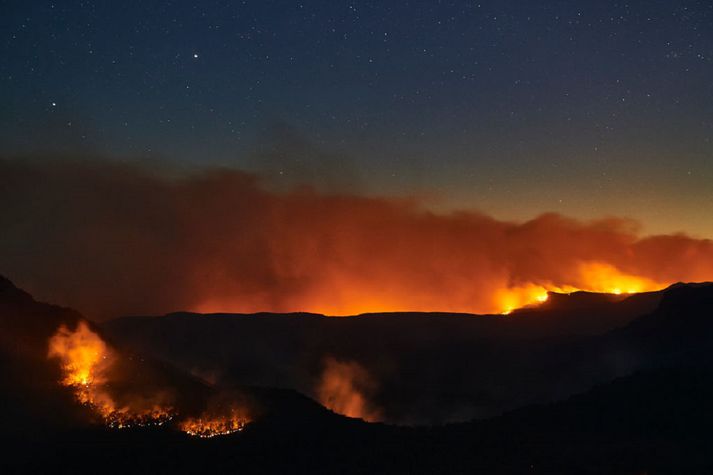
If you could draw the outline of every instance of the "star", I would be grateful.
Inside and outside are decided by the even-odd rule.
[[[198,53],[194,53],[193,56],[194,59],[198,59],[199,58],[199,54]]]

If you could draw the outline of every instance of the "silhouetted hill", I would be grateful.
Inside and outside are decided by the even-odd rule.
[[[42,472],[50,469],[79,473],[102,471],[109,465],[112,471],[129,471],[133,473],[220,473],[238,470],[243,473],[429,473],[550,474],[592,473],[622,474],[659,473],[709,473],[713,466],[713,439],[709,430],[713,405],[713,373],[707,369],[669,370],[640,373],[616,380],[559,403],[527,407],[490,420],[432,428],[401,428],[350,420],[332,415],[289,393],[274,393],[275,398],[283,402],[286,413],[273,412],[274,418],[257,421],[241,433],[209,440],[192,439],[168,430],[96,431],[70,434],[61,440],[44,441],[29,448],[8,442],[5,446],[16,448],[1,464],[19,463],[30,472]]]
[[[664,292],[623,296],[578,292],[573,294],[550,294],[550,298],[543,306],[517,311],[508,316],[431,313],[392,313],[333,318],[312,314],[212,314],[174,313],[161,317],[127,317],[104,323],[103,327],[111,336],[126,346],[226,384],[290,387],[313,396],[327,357],[358,363],[366,369],[378,384],[374,403],[382,409],[386,420],[401,423],[437,423],[489,416],[529,403],[556,399],[620,374],[614,371],[601,378],[580,380],[579,375],[562,380],[560,350],[568,352],[590,336],[627,324],[635,318],[656,308]]]
[[[17,288],[8,279],[0,278],[0,407],[13,408],[0,416],[0,431],[23,437],[43,437],[47,431],[62,431],[80,426],[85,427],[97,423],[96,418],[89,409],[77,404],[70,390],[58,384],[63,379],[58,362],[48,358],[49,340],[62,325],[74,329],[80,321],[85,323],[95,332],[102,335],[102,330],[73,310],[36,301],[27,293]],[[123,352],[117,347],[116,380],[112,382],[112,391],[118,396],[130,393],[141,396],[167,390],[176,395],[175,404],[177,408],[198,411],[211,391],[204,383],[167,363],[132,352]]]
[[[441,428],[438,434],[443,444],[462,444],[462,440],[479,441],[484,440],[498,452],[509,446],[512,456],[508,461],[514,465],[514,473],[708,473],[713,467],[713,456],[709,453],[713,443],[710,425],[713,420],[713,371],[709,368],[670,368],[640,372],[602,385],[558,403],[526,407],[487,421]]]
[[[649,367],[687,365],[710,365],[713,361],[713,356],[709,350],[713,342],[713,284],[697,284],[693,285],[679,285],[672,287],[665,292],[660,304],[654,311],[633,321],[629,325],[611,332],[603,337],[599,343],[601,352],[624,355],[632,362],[638,362],[639,367]]]
[[[0,472],[7,473],[19,470],[25,473],[45,472],[50,469],[61,473],[74,471],[89,472],[118,470],[122,466],[137,472],[160,470],[164,462],[183,473],[189,465],[194,471],[211,462],[184,459],[176,450],[194,454],[205,447],[223,447],[221,443],[208,446],[181,432],[171,422],[162,428],[133,428],[120,430],[107,428],[86,406],[79,404],[69,390],[58,383],[62,379],[57,362],[48,359],[48,341],[62,324],[74,328],[81,320],[111,343],[115,343],[75,311],[39,302],[6,279],[0,279],[0,353],[2,357],[0,369],[0,446],[5,454],[0,460]],[[114,390],[147,393],[170,391],[177,396],[175,409],[186,415],[199,415],[212,398],[228,394],[240,395],[241,401],[249,403],[259,424],[250,425],[252,450],[266,456],[263,443],[289,448],[307,432],[313,442],[325,435],[333,440],[352,428],[367,426],[365,422],[335,414],[312,400],[292,390],[240,386],[212,387],[164,362],[130,351],[124,351],[119,344],[113,348],[120,360],[119,382],[111,382]],[[242,434],[225,437],[222,443],[233,444]],[[130,463],[126,458],[126,451],[131,452]],[[223,453],[220,463],[227,461]]]
[[[625,325],[637,317],[653,311],[657,306],[666,291],[658,291],[626,295],[605,294],[586,292],[576,292],[569,294],[550,292],[547,301],[535,307],[522,309],[513,313],[521,320],[527,316],[536,317],[526,322],[518,321],[517,325],[526,336],[533,337],[575,335],[595,335]]]
[[[57,382],[60,378],[59,370],[47,362],[48,340],[61,324],[75,324],[82,317],[72,310],[35,301],[29,294],[17,288],[7,279],[0,277],[0,407],[12,409],[4,411],[0,420],[0,432],[22,433],[29,437],[40,435],[50,427],[65,427],[75,423],[81,416],[68,392],[58,388]]]
[[[546,307],[518,312],[513,317],[403,314],[367,316],[341,319],[312,315],[208,316],[181,314],[151,318],[127,318],[106,326],[106,336],[130,362],[132,376],[126,383],[169,385],[198,406],[216,391],[237,391],[259,404],[260,414],[243,432],[207,440],[192,438],[170,427],[115,430],[91,423],[83,408],[57,385],[58,372],[46,359],[47,340],[60,324],[73,324],[83,317],[71,310],[37,302],[5,280],[0,280],[1,372],[0,394],[3,410],[0,441],[6,455],[0,458],[1,473],[95,472],[168,473],[224,472],[259,473],[474,473],[505,474],[534,473],[559,474],[584,473],[710,473],[713,469],[713,437],[708,429],[713,421],[713,368],[708,354],[713,342],[713,285],[678,285],[659,293],[644,296],[637,302],[589,295],[553,296]],[[430,427],[401,427],[370,423],[337,415],[288,387],[309,366],[310,356],[321,357],[325,349],[353,356],[370,369],[390,366],[392,379],[383,381],[380,398],[400,401],[417,400],[431,391],[441,394],[420,405],[428,411],[458,388],[493,388],[508,382],[506,391],[490,391],[490,397],[518,391],[530,392],[521,398],[511,396],[508,404],[491,403],[506,413],[489,419]],[[632,305],[631,313],[654,302],[654,307],[635,319],[623,311],[616,320],[624,325],[601,334],[578,335],[547,333],[529,337],[519,328],[527,328],[540,314],[546,319],[577,319],[576,311]],[[205,362],[224,364],[227,376],[212,374],[218,385],[206,385],[157,357],[161,352],[184,357],[180,364],[198,374],[206,371]],[[267,368],[272,378],[284,377],[282,389],[238,383],[241,375],[253,375]],[[142,356],[139,343],[152,344],[154,358]],[[530,399],[551,402],[507,408]],[[120,332],[137,332],[133,340]]]

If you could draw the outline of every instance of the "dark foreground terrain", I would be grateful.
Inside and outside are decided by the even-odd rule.
[[[73,324],[84,318],[74,311],[37,302],[6,280],[0,280],[0,393],[2,448],[0,472],[56,472],[207,473],[211,472],[290,473],[713,473],[713,285],[676,285],[664,291],[625,298],[587,294],[553,297],[542,308],[518,312],[509,317],[489,316],[402,314],[333,319],[312,315],[201,316],[189,314],[121,319],[93,329],[119,350],[127,366],[125,383],[173,389],[183,410],[190,411],[223,387],[237,388],[261,405],[260,415],[241,432],[211,439],[196,439],[179,432],[170,424],[157,428],[105,429],[59,385],[59,369],[47,359],[47,341],[60,324]],[[324,356],[359,362],[379,383],[372,396],[387,422],[431,424],[401,426],[367,422],[336,415],[310,398]]]

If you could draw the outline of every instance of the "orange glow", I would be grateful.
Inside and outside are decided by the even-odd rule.
[[[371,405],[367,397],[375,388],[375,383],[366,370],[360,365],[354,362],[341,362],[330,358],[325,361],[325,368],[316,392],[321,404],[335,412],[349,417],[362,419],[371,422],[380,420],[381,416],[380,411]]]
[[[523,286],[507,288],[496,292],[497,309],[496,313],[500,313],[504,315],[510,314],[513,310],[546,302],[548,299],[548,289],[542,286],[532,284],[528,284]]]
[[[82,404],[92,409],[109,427],[122,428],[134,426],[161,425],[173,418],[173,411],[170,407],[136,398],[129,403],[119,404],[109,390],[110,377],[114,366],[117,362],[117,355],[101,338],[97,333],[93,332],[85,322],[80,321],[73,332],[63,324],[49,340],[48,358],[58,359],[63,373],[62,384],[73,389],[76,399]]]
[[[625,273],[610,264],[599,262],[584,262],[579,265],[575,274],[571,281],[576,285],[555,285],[551,283],[537,284],[527,284],[515,287],[510,287],[496,292],[496,298],[501,314],[508,315],[518,308],[534,306],[548,301],[548,292],[567,293],[582,291],[620,295],[659,290],[666,287],[667,283],[659,283],[647,278]]]
[[[597,262],[583,264],[580,268],[580,274],[587,291],[616,294],[629,294],[642,292],[659,290],[667,286],[667,284],[658,282],[648,278],[625,273],[620,271],[615,267],[609,264]]]
[[[464,282],[453,282],[453,287],[444,291],[444,295],[423,294],[415,291],[409,295],[403,295],[399,284],[386,285],[379,288],[356,281],[351,286],[346,283],[336,292],[319,293],[303,303],[295,303],[295,308],[304,308],[329,315],[352,315],[374,312],[413,311],[447,311],[473,313],[488,313],[508,315],[516,309],[538,305],[548,301],[548,292],[567,293],[582,291],[620,295],[659,290],[668,286],[670,282],[658,282],[649,278],[627,273],[610,264],[596,261],[589,261],[576,264],[571,272],[564,270],[567,278],[560,281],[527,282],[517,285],[509,285],[495,280],[482,288],[472,287],[468,297]],[[244,308],[245,302],[228,298],[208,301],[198,305],[195,311],[203,314]],[[458,297],[451,301],[443,295]]]
[[[192,436],[203,438],[210,438],[218,436],[227,435],[243,430],[245,426],[252,421],[247,410],[241,408],[231,407],[227,414],[212,414],[208,413],[196,418],[190,418],[186,419],[179,424],[179,428],[186,433]]]
[[[66,326],[61,326],[55,334],[49,341],[48,357],[60,358],[64,377],[62,383],[67,386],[88,388],[93,385],[98,385],[106,382],[105,371],[111,363],[112,355],[109,349],[102,339],[87,326],[86,322],[80,321],[75,331],[70,331]]]
[[[18,276],[36,294],[100,318],[131,314],[161,314],[177,310],[205,312],[313,312],[331,315],[351,315],[368,312],[419,311],[502,313],[544,300],[544,292],[582,290],[626,293],[664,287],[673,283],[713,280],[713,241],[682,235],[642,235],[638,223],[625,217],[583,221],[548,212],[525,222],[503,221],[474,210],[435,212],[416,197],[402,198],[326,193],[304,187],[276,191],[257,176],[233,170],[209,170],[195,175],[165,176],[135,166],[101,167],[63,164],[62,168],[16,172],[8,181],[28,190],[27,210],[16,210],[17,216],[44,216],[56,242],[47,242],[48,236],[39,232],[28,234],[21,228],[9,233],[19,239],[6,248],[32,256],[36,249],[61,249],[30,261]],[[94,184],[86,195],[73,192],[87,182]],[[58,207],[56,193],[65,197]]]

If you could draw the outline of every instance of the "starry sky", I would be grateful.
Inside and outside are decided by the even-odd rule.
[[[713,43],[713,1],[530,1],[247,1],[73,1],[4,0],[0,7],[0,155],[7,157],[82,157],[92,160],[123,160],[190,170],[223,165],[268,174],[276,184],[306,182],[325,189],[384,195],[418,195],[437,211],[472,207],[502,219],[526,220],[548,210],[584,219],[615,215],[638,219],[647,233],[685,232],[694,236],[713,238]]]

